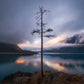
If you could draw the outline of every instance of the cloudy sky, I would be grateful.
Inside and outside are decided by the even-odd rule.
[[[49,38],[45,38],[44,41],[45,42],[44,45],[46,47],[51,47],[59,45],[57,44],[64,45],[64,43],[68,43],[66,42],[65,42],[67,38],[72,38],[75,34],[79,34],[80,36],[81,32],[83,36],[81,36],[82,42],[84,39],[83,40],[84,24],[84,0],[0,0],[0,42],[5,42],[10,43],[17,44],[21,47],[25,49],[30,49],[39,48],[40,46],[40,37],[41,36],[37,35],[32,36],[31,33],[33,29],[40,29],[40,27],[37,27],[36,24],[36,20],[35,18],[37,17],[35,13],[39,11],[39,7],[43,7],[45,9],[50,10],[50,12],[45,14],[44,17],[44,22],[47,23],[47,24],[45,28],[52,28],[54,30],[52,34],[56,35],[56,37],[48,39]],[[76,42],[75,40],[74,44]]]

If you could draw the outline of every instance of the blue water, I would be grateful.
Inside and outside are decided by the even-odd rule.
[[[44,53],[44,71],[47,71],[45,70],[55,72],[60,71],[68,73],[77,74],[84,74],[84,54],[78,54],[80,53],[75,54],[69,53],[70,54],[64,53],[65,54],[61,53]],[[12,55],[1,55],[0,53],[0,81],[5,77],[9,75],[18,71],[30,72],[33,73],[37,71],[38,71],[42,70],[40,69],[41,65],[40,60],[40,54],[32,56],[28,56]]]

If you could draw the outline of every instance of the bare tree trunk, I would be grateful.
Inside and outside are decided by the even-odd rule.
[[[41,32],[41,74],[42,78],[44,75],[43,66],[43,33],[54,31],[51,29],[50,28],[45,31],[43,31],[44,24],[43,21],[43,14],[49,10],[45,10],[42,8],[41,7],[39,12],[36,13],[41,15],[40,16],[40,17],[37,17],[38,20],[40,18],[41,22],[40,21],[41,26],[40,24],[41,29],[33,30],[32,35],[35,33],[39,33],[40,34]],[[49,37],[47,38],[51,37],[54,37],[54,35],[45,35],[44,37]],[[39,25],[39,23],[36,24]]]
[[[43,72],[43,10],[41,8],[41,75],[43,76],[44,75]]]

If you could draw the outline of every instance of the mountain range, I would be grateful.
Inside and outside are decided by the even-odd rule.
[[[84,45],[79,45],[75,46],[66,46],[58,48],[54,48],[47,50],[49,49],[45,49],[44,52],[48,52],[59,53],[84,53]]]

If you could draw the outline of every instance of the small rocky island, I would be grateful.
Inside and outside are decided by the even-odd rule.
[[[79,75],[69,74],[61,72],[57,72],[53,73],[48,71],[44,72],[44,77],[41,77],[41,73],[39,72],[37,72],[33,74],[25,72],[19,72],[21,71],[17,72],[6,77],[2,80],[1,84],[84,84],[84,75]]]

